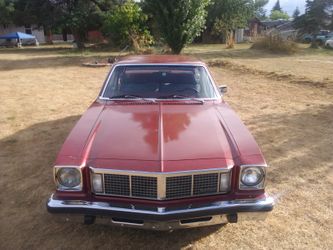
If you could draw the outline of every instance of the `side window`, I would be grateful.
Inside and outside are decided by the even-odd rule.
[[[109,97],[116,94],[119,90],[120,85],[121,81],[121,74],[122,76],[124,69],[125,71],[125,67],[117,66],[119,67],[116,67],[112,74],[110,79],[107,85],[105,92],[103,96],[105,97]]]

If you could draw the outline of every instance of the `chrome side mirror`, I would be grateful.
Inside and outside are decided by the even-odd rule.
[[[221,85],[218,87],[221,94],[223,94],[227,93],[227,88],[228,90],[227,85]]]

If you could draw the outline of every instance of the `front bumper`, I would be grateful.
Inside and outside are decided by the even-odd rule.
[[[47,204],[47,208],[50,213],[61,214],[68,220],[72,218],[71,214],[84,215],[86,223],[103,222],[124,226],[158,230],[166,230],[213,225],[226,223],[230,222],[234,223],[240,220],[245,220],[250,219],[261,220],[265,218],[268,212],[272,210],[274,205],[274,198],[266,196],[265,198],[253,200],[244,200],[222,201],[207,204],[193,205],[189,205],[185,207],[172,208],[158,207],[148,207],[110,203],[106,202],[93,202],[77,200],[57,200],[52,195]]]

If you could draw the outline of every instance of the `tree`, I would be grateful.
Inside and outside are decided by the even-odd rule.
[[[278,0],[277,1],[272,10],[273,11],[278,11],[282,12],[282,9],[280,5],[280,1]]]
[[[300,15],[300,11],[298,7],[297,6],[293,13],[293,17],[294,19],[298,17]]]
[[[144,14],[138,4],[131,0],[130,0],[123,4],[124,5],[119,5],[113,10],[106,13],[104,23],[103,30],[106,35],[111,37],[115,44],[119,46],[131,45],[133,47],[137,50],[143,45],[148,45],[152,43],[153,39],[148,30],[146,23],[148,16]]]
[[[207,21],[207,26],[212,28],[212,33],[218,36],[223,36],[225,39],[227,48],[234,48],[234,31],[237,29],[246,27],[248,20],[254,16],[255,14],[254,2],[251,0],[215,0],[213,4],[209,7],[209,15]]]
[[[0,25],[7,25],[13,22],[13,18],[12,17],[14,10],[14,2],[10,0],[0,0]]]
[[[306,0],[306,9],[305,14],[298,17],[294,20],[294,26],[299,29],[300,33],[304,34],[308,33],[314,35],[311,43],[311,48],[318,48],[318,45],[316,41],[316,34],[322,29],[326,29],[329,25],[329,21],[332,15],[333,4],[333,0]]]
[[[255,16],[261,20],[267,19],[266,18],[266,9],[265,11],[264,6],[270,1],[268,0],[254,0],[254,6],[255,12]]]
[[[19,26],[30,25],[34,24],[39,26],[43,26],[45,32],[48,37],[51,33],[51,29],[56,26],[56,21],[59,16],[59,13],[57,13],[55,7],[51,1],[39,0],[30,1],[22,0],[15,0],[15,11],[13,15],[14,23]]]
[[[281,20],[279,19],[288,20],[290,18],[288,14],[282,11],[279,11],[275,10],[271,12],[270,17],[271,20]]]
[[[207,13],[206,8],[211,0],[145,0],[144,3],[146,11],[156,20],[161,37],[169,46],[174,54],[179,54],[186,45],[192,42],[194,38],[198,36],[204,27]]]
[[[79,49],[80,48],[84,48],[84,42],[86,38],[86,32],[90,29],[94,29],[101,26],[102,22],[100,10],[94,1],[86,0],[49,0],[54,4],[55,10],[58,14],[58,18],[56,21],[56,26],[69,29],[73,33],[75,41]]]

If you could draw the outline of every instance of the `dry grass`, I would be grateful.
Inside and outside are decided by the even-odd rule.
[[[297,43],[293,41],[285,40],[281,37],[278,35],[267,35],[255,41],[251,47],[253,49],[266,50],[273,53],[282,54],[293,54],[297,52],[298,48]]]
[[[333,50],[321,49],[309,49],[309,44],[298,44],[299,52],[292,56],[286,55],[279,55],[256,50],[249,49],[252,44],[238,44],[234,50],[229,50],[225,49],[225,45],[209,45],[191,46],[185,50],[185,52],[203,59],[211,61],[214,60],[221,60],[229,62],[236,66],[236,68],[243,66],[255,70],[293,76],[299,78],[303,77],[315,81],[319,81],[328,80],[333,82],[333,76],[332,72],[333,64]]]
[[[51,167],[57,153],[68,133],[82,113],[95,98],[108,70],[107,68],[84,68],[79,65],[83,61],[106,57],[109,53],[73,53],[63,49],[55,50],[20,50],[0,51],[0,147],[1,167],[0,190],[0,249],[90,249],[94,248],[109,249],[143,248],[152,249],[203,249],[207,248],[220,249],[331,249],[333,244],[333,214],[332,205],[333,172],[333,120],[332,73],[325,65],[332,59],[326,54],[298,54],[292,57],[275,57],[257,52],[248,51],[245,46],[241,48],[242,53],[236,50],[232,52],[220,49],[220,55],[213,55],[217,47],[201,46],[189,48],[193,53],[207,60],[213,59],[226,60],[230,63],[226,66],[217,65],[211,69],[217,82],[228,84],[229,90],[226,99],[237,111],[253,133],[260,145],[271,167],[268,174],[267,191],[278,199],[278,204],[267,220],[259,223],[245,222],[218,227],[187,230],[170,233],[163,233],[116,228],[98,225],[86,226],[79,224],[61,224],[45,211],[45,203],[53,188]],[[316,73],[320,71],[321,79],[309,74],[309,66],[292,62],[300,58],[316,58],[320,68],[311,67]],[[295,84],[292,77],[281,78],[267,73],[285,74],[284,70],[289,67],[293,78],[306,77],[308,82]],[[319,86],[310,82],[325,81],[325,85]],[[263,59],[266,67],[261,69]],[[305,74],[298,74],[301,69]],[[292,65],[296,65],[293,71]]]

